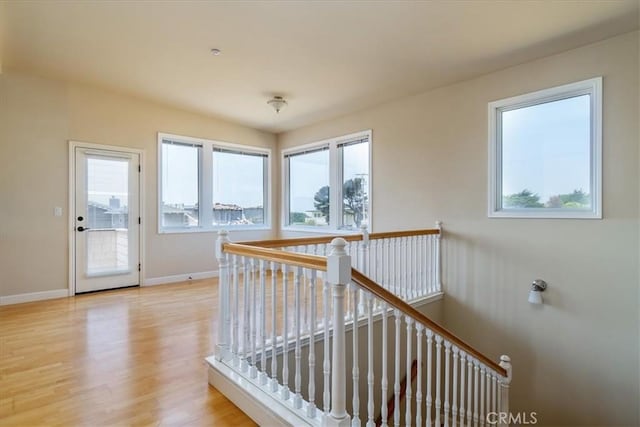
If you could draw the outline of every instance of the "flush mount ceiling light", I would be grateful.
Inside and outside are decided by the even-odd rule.
[[[284,100],[282,96],[274,96],[271,100],[267,101],[267,105],[268,104],[275,109],[274,110],[278,113],[288,104],[286,100]]]
[[[210,50],[212,55],[217,56],[218,56],[222,53],[220,49],[216,48],[211,48]]]

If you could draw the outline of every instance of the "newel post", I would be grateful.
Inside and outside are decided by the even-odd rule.
[[[229,242],[228,233],[226,230],[220,230],[218,234],[218,238],[216,242],[216,256],[218,263],[219,282],[218,295],[218,334],[216,346],[216,358],[219,360],[225,359],[229,356],[230,346],[230,313],[229,309],[230,301],[229,299],[230,291],[229,263],[228,256],[223,250],[224,244]]]
[[[441,248],[442,236],[442,221],[436,221],[436,229],[438,229],[439,233],[436,238],[436,281],[437,291],[440,292],[442,291],[442,282],[441,278],[442,264]]]
[[[512,378],[512,368],[510,356],[505,355],[500,356],[500,361],[499,365],[507,371],[507,377],[500,380],[499,384],[500,402],[499,413],[504,414],[509,414],[509,389]],[[501,427],[508,426],[508,423],[501,421],[500,424]],[[505,420],[505,417],[500,417],[499,420]],[[508,415],[507,415],[506,419],[509,419]]]
[[[350,417],[346,411],[346,382],[347,376],[345,358],[345,315],[344,298],[346,286],[351,282],[351,258],[344,249],[347,243],[343,238],[334,238],[331,243],[331,251],[327,259],[327,279],[332,288],[333,308],[333,337],[331,383],[331,411],[324,419],[324,426],[348,427],[350,423]]]

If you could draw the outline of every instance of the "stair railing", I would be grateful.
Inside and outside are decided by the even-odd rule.
[[[216,359],[272,397],[274,404],[288,409],[307,425],[374,427],[378,415],[384,427],[391,418],[394,425],[490,426],[488,415],[495,413],[493,419],[502,420],[498,413],[508,413],[508,390],[511,379],[510,359],[503,355],[498,364],[423,314],[403,299],[354,268],[346,238],[333,238],[327,256],[230,243],[226,232],[221,230],[216,250],[220,268],[219,313]],[[414,359],[418,365],[415,387],[407,386],[402,407],[400,400],[400,381],[411,369]],[[374,267],[362,256],[359,265],[365,272]],[[394,397],[394,414],[386,413],[390,394]],[[360,367],[366,367],[366,375],[360,375]]]
[[[351,257],[353,267],[367,272],[368,276],[385,288],[407,301],[416,301],[442,291],[441,274],[441,249],[442,223],[437,220],[435,228],[375,233],[369,233],[367,225],[361,225],[359,234],[337,235],[242,242],[244,245],[266,248],[280,249],[293,252],[324,256],[328,255],[331,241],[339,236],[347,242],[345,250]]]

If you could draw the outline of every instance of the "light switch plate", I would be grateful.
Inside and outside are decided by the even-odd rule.
[[[54,207],[54,216],[59,217],[61,217],[63,213],[62,207]]]

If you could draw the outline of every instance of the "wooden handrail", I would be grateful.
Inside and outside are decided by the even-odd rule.
[[[277,248],[291,246],[302,246],[316,244],[328,244],[335,238],[339,237],[349,241],[363,241],[363,234],[349,234],[347,235],[333,235],[317,237],[309,237],[282,239],[240,242],[240,244],[248,246],[254,246],[268,248]],[[413,230],[373,233],[369,233],[369,239],[373,240],[378,239],[424,235],[436,235],[440,233],[440,229],[420,229],[418,230]]]
[[[401,237],[405,237],[423,235],[435,235],[440,234],[440,229],[420,229],[418,230],[394,231],[390,232],[370,233],[369,237],[371,240],[388,238]]]
[[[468,354],[474,357],[504,377],[507,377],[507,371],[497,363],[487,357],[467,343],[448,330],[444,328],[392,293],[385,289],[356,269],[352,267],[352,279],[354,282],[391,306],[410,316],[416,321],[421,323]]]
[[[360,234],[353,234],[349,235],[333,235],[318,237],[308,237],[284,239],[240,242],[241,244],[249,246],[256,246],[268,248],[275,248],[293,246],[301,246],[315,244],[328,244],[335,238],[342,238],[348,241],[359,241],[363,240],[363,236]]]
[[[323,271],[327,271],[327,258],[322,256],[303,254],[267,248],[245,245],[247,244],[225,243],[223,246],[223,252],[225,253],[251,257],[271,262],[280,263]]]

